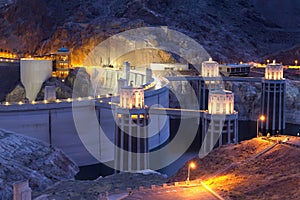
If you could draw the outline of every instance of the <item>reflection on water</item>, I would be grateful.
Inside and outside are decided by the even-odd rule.
[[[170,165],[159,170],[158,171],[165,174],[169,177],[173,175],[189,160],[197,156],[200,148],[199,142],[201,137],[201,131],[195,138],[193,143],[190,147],[180,158],[175,161]],[[95,165],[80,167],[80,172],[77,174],[76,179],[95,179],[100,176],[104,176],[112,174],[115,171],[102,164],[97,164]],[[239,121],[239,128],[238,126],[239,134],[239,141],[247,140],[256,137],[256,122],[252,121]],[[299,131],[300,133],[300,125],[290,124],[286,124],[286,128],[285,133],[287,135],[291,135],[296,136]],[[170,126],[171,140],[177,132],[180,124],[180,119],[170,119]],[[166,156],[171,156],[172,153],[170,151],[170,155],[163,155],[161,159],[162,159]],[[201,127],[198,128],[201,130]]]

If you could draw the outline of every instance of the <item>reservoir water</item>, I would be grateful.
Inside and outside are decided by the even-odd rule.
[[[200,137],[201,132],[195,137],[194,141],[188,150],[184,154],[171,164],[159,170],[160,173],[165,174],[169,177],[173,175],[189,160],[197,156],[198,156],[199,151],[201,144],[197,141],[200,141]],[[109,168],[103,164],[98,164],[94,165],[80,167],[80,172],[76,175],[76,179],[81,180],[87,180],[85,179],[92,180],[97,178],[100,176],[105,176],[110,175],[114,173],[113,169]],[[256,122],[252,121],[239,121],[239,141],[244,141],[256,137]],[[286,128],[284,134],[289,135],[296,136],[299,131],[300,133],[300,125],[290,124],[286,124]],[[170,130],[171,136],[170,141],[177,132],[180,123],[180,119],[170,119]],[[190,121],[196,121],[195,119]],[[163,156],[168,156],[167,154]],[[196,123],[193,124],[196,126]]]

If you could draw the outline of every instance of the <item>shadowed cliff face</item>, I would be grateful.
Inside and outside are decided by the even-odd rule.
[[[255,60],[274,52],[290,48],[299,42],[299,38],[294,36],[298,33],[288,31],[278,23],[267,21],[250,2],[245,0],[231,1],[205,0],[201,1],[193,0],[186,1],[178,0],[138,0],[134,1],[126,0],[89,0],[83,1],[71,0],[67,1],[59,0],[48,1],[44,0],[15,0],[15,3],[0,8],[0,46],[6,49],[18,51],[22,53],[40,54],[53,52],[63,45],[69,47],[73,53],[73,64],[81,64],[87,54],[100,42],[112,35],[130,29],[145,26],[158,26],[163,25],[184,33],[196,40],[217,60],[225,62]],[[280,9],[277,5],[274,9]]]
[[[13,183],[22,180],[29,180],[30,186],[34,191],[41,191],[54,184],[55,182],[65,180],[70,180],[74,179],[74,175],[79,171],[77,166],[59,150],[52,147],[38,140],[26,137],[0,129],[0,153],[1,151],[0,160],[0,178],[1,182],[0,187],[0,199],[13,199]]]

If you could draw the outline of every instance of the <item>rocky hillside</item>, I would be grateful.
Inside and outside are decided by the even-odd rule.
[[[235,96],[235,108],[239,113],[239,119],[244,120],[251,120],[255,121],[258,117],[260,112],[261,104],[261,83],[252,83],[236,82],[228,84],[228,88],[234,92]],[[286,82],[286,122],[294,124],[300,124],[300,101],[299,97],[300,91],[300,81],[294,81],[287,79]]]
[[[13,199],[13,183],[18,181],[29,180],[30,186],[34,191],[40,191],[45,189],[52,185],[57,181],[73,179],[75,175],[79,170],[75,164],[59,150],[52,147],[42,142],[35,139],[29,138],[4,130],[0,130],[0,184],[0,199],[2,200]]]
[[[73,64],[81,64],[87,54],[101,41],[114,34],[130,29],[145,26],[166,26],[184,33],[196,40],[208,51],[215,60],[222,61],[240,61],[255,60],[272,53],[290,48],[299,43],[298,32],[287,29],[298,20],[292,20],[288,27],[283,27],[281,21],[271,20],[262,14],[263,12],[255,2],[244,0],[233,1],[203,0],[129,0],[89,0],[83,1],[71,0],[67,1],[57,0],[50,1],[44,0],[16,0],[12,3],[0,8],[0,46],[5,49],[12,50],[19,53],[41,54],[55,51],[64,44],[73,51]],[[267,4],[270,9],[282,9],[278,4]]]
[[[231,199],[235,200],[246,199],[264,199],[268,200],[273,199],[299,199],[300,193],[299,189],[300,183],[300,176],[299,172],[300,166],[299,148],[289,146],[281,144],[277,145],[265,153],[259,154],[274,143],[259,138],[254,138],[254,139],[242,142],[236,145],[228,145],[215,149],[202,159],[194,158],[192,161],[196,162],[197,168],[191,171],[191,180],[198,179],[202,180],[214,190],[218,192],[225,199]],[[169,182],[182,181],[186,179],[187,175],[187,170],[188,162],[180,169],[177,174],[170,178]],[[300,141],[299,137],[290,137],[294,140]],[[274,137],[274,142],[278,139],[284,139]]]
[[[38,195],[43,195],[44,199],[51,200],[55,199],[58,200],[63,200],[67,199],[74,200],[80,199],[93,200],[98,200],[99,194],[105,194],[106,192],[113,193],[117,190],[124,192],[127,188],[136,189],[140,186],[149,187],[152,185],[159,185],[163,184],[167,180],[166,176],[156,173],[145,173],[147,174],[139,173],[122,173],[120,174],[116,174],[104,177],[104,178],[101,177],[96,180],[90,181],[81,181],[77,180],[63,181],[59,182],[53,186],[42,192],[36,193]]]

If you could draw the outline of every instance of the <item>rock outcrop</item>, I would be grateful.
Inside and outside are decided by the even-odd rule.
[[[266,20],[256,7],[256,3],[244,0],[234,1],[226,1],[208,0],[202,1],[194,0],[188,1],[176,0],[172,1],[156,0],[133,1],[127,0],[95,0],[78,1],[74,0],[66,1],[57,0],[53,1],[41,0],[16,0],[6,6],[0,8],[0,46],[20,54],[41,54],[54,52],[64,44],[71,49],[73,64],[80,64],[91,50],[102,41],[113,35],[129,29],[147,26],[167,26],[172,29],[177,30],[191,37],[200,43],[216,60],[225,61],[255,60],[274,52],[290,48],[299,42],[298,27],[291,24],[287,27],[293,27],[293,31],[284,27],[275,20]],[[276,6],[269,10],[282,9],[275,4],[268,4],[269,8]],[[293,19],[299,15],[294,14]]]
[[[235,108],[239,113],[239,119],[244,120],[251,120],[255,121],[258,117],[260,113],[261,103],[261,83],[250,83],[234,82],[230,84],[228,89],[233,91],[235,95]],[[287,79],[286,82],[286,122],[294,124],[300,124],[300,101],[299,97],[300,89],[300,82],[295,80],[291,80]]]
[[[6,95],[5,101],[10,102],[15,102],[24,101],[26,97],[26,94],[24,86],[20,83],[11,91],[11,92]]]
[[[256,121],[260,113],[261,105],[261,93],[262,87],[261,83],[241,82],[227,82],[225,85],[225,89],[233,91],[235,99],[235,103],[234,107],[238,112],[239,120],[243,120],[247,121],[249,120]],[[286,79],[286,122],[293,124],[300,124],[300,101],[299,97],[300,93],[300,81],[294,80]],[[186,80],[181,82],[171,82],[170,87],[170,92],[169,96],[170,100],[170,107],[175,108],[180,108],[180,102],[188,102],[182,106],[195,105],[191,100],[191,96],[193,92],[199,90],[197,85],[192,82],[188,84]],[[189,90],[189,87],[185,87],[190,84],[193,87],[194,91]],[[176,93],[177,95],[173,94]]]
[[[141,173],[121,173],[104,177],[104,178],[101,177],[96,180],[88,181],[70,180],[72,181],[63,181],[59,182],[53,186],[42,192],[40,194],[46,198],[44,199],[50,200],[54,199],[59,200],[71,199],[72,200],[79,199],[83,199],[94,200],[99,199],[99,194],[105,194],[106,192],[113,193],[117,190],[126,192],[127,188],[136,189],[140,187],[138,186],[143,186],[148,188],[152,185],[161,185],[167,180],[166,176],[156,173],[145,174]]]
[[[30,138],[4,130],[0,130],[0,195],[0,199],[3,200],[12,199],[13,193],[12,194],[13,183],[22,180],[29,180],[30,186],[34,191],[40,191],[49,187],[58,181],[74,179],[75,174],[79,171],[77,166],[61,151],[46,144],[38,140]]]

